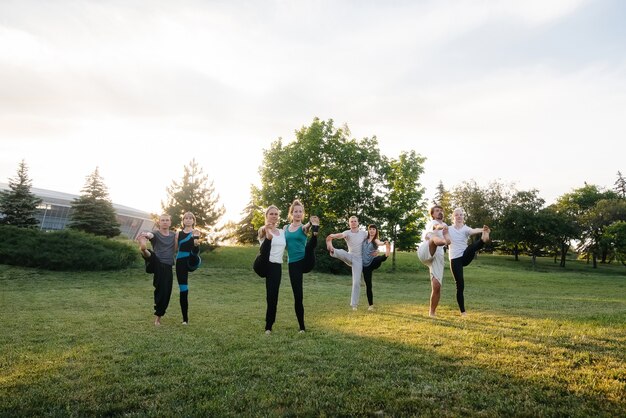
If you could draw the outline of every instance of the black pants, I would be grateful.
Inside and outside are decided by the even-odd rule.
[[[363,275],[366,286],[366,292],[369,306],[373,305],[373,293],[372,276],[375,269],[379,268],[382,263],[387,260],[387,256],[383,255],[382,256],[378,256],[374,258],[372,262],[367,266],[363,266]]]
[[[294,298],[294,307],[297,319],[299,323],[300,330],[305,330],[304,319],[303,292],[303,275],[305,268],[305,258],[296,262],[293,262],[288,264],[290,280]]]
[[[309,273],[313,268],[315,264],[316,259],[315,258],[315,248],[317,244],[317,236],[313,235],[308,241],[305,248],[304,268],[303,273]]]
[[[265,267],[266,281],[266,296],[267,306],[265,319],[266,323],[265,330],[271,330],[276,318],[277,307],[279,291],[281,280],[282,264],[269,262]]]
[[[480,239],[467,246],[461,257],[450,260],[450,268],[456,284],[456,298],[461,312],[465,312],[464,297],[464,278],[463,267],[469,265],[474,258],[477,251],[484,246],[484,242]]]
[[[180,293],[180,303],[183,321],[184,322],[188,322],[188,274],[189,276],[188,264],[189,258],[187,257],[176,259],[176,275],[179,287]]]
[[[170,300],[172,290],[173,278],[172,266],[158,261],[154,268],[153,284],[154,288],[154,314],[157,316],[164,316]]]

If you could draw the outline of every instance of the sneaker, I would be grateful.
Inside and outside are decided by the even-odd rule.
[[[370,305],[368,308],[368,311],[374,311],[374,305]]]
[[[183,321],[182,324],[183,325],[188,325],[188,322],[187,321]]]
[[[271,330],[265,330],[265,334],[267,335],[271,335]]]
[[[299,334],[304,334],[305,332],[305,330],[299,330]]]
[[[352,310],[355,311],[359,310],[358,309],[357,306],[352,306]]]

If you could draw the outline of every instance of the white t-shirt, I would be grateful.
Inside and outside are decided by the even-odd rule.
[[[426,226],[422,234],[422,240],[425,241],[429,239],[433,235],[440,236],[438,237],[443,237],[443,233],[442,229],[434,230],[434,226],[439,224],[443,226],[447,225],[443,222],[438,220],[432,219],[426,224]]]
[[[271,241],[271,246],[269,258],[269,262],[275,263],[282,264],[283,260],[283,256],[286,246],[286,242],[285,238],[284,231],[280,229],[277,229],[277,234],[272,233],[273,237]],[[259,241],[262,244],[265,238]]]
[[[368,231],[359,230],[356,232],[352,232],[351,229],[343,232],[344,237],[347,243],[349,253],[353,254],[354,256],[361,257],[362,255],[362,244],[364,240],[368,237]]]
[[[467,247],[467,242],[468,238],[471,234],[471,228],[465,225],[458,229],[454,225],[449,227],[448,231],[450,236],[451,242],[449,250],[449,258],[454,259],[462,257],[463,253]]]

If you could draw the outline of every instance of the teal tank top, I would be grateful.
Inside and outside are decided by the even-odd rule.
[[[305,253],[305,249],[307,237],[300,226],[295,232],[290,232],[288,226],[285,230],[285,236],[286,244],[288,255],[288,263],[296,262],[304,259]]]

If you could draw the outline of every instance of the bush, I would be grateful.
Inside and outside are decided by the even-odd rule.
[[[342,261],[330,256],[326,248],[326,235],[319,234],[318,241],[315,251],[316,261],[314,269],[317,272],[334,274],[351,275],[351,267],[347,265]],[[333,247],[347,250],[347,246],[345,240],[333,240]]]
[[[122,269],[130,266],[138,260],[139,254],[136,249],[126,243],[77,231],[67,230],[44,232],[36,229],[20,228],[9,226],[0,226],[0,263],[19,266],[65,271],[107,270]]]

